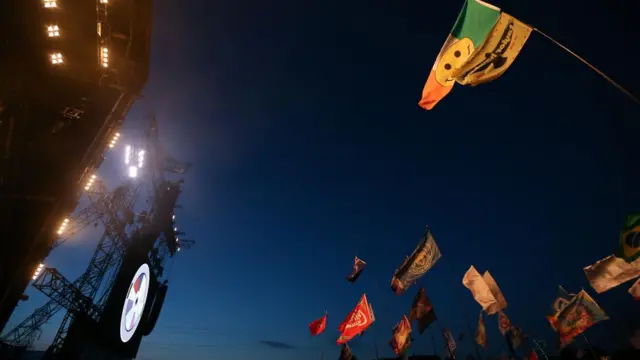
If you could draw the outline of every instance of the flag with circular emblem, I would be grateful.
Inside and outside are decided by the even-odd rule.
[[[631,263],[640,257],[640,213],[632,213],[627,215],[626,220],[620,235],[620,248],[616,255],[617,256],[623,258],[626,262]]]

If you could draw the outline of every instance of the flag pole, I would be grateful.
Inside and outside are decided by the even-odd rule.
[[[637,104],[640,105],[640,100],[628,90],[619,84],[599,69],[556,40],[540,30],[534,27],[530,26],[531,29],[539,34],[556,45],[570,54],[587,66],[628,97]]]
[[[588,339],[584,333],[581,334],[587,345],[591,353],[595,360],[596,359],[598,358],[595,353],[595,352],[590,343]]]
[[[435,338],[433,332],[433,328],[430,327],[429,330],[432,339],[432,343],[434,354],[434,355],[438,355],[437,348],[436,350]]]
[[[478,355],[478,360],[482,360],[482,358],[478,349],[478,345],[475,341],[475,336],[472,336],[473,332],[472,333],[472,328],[469,321],[468,317],[468,313],[466,311],[462,314],[464,314],[465,320],[466,321],[469,333],[469,338],[470,338],[476,352],[477,357]]]
[[[531,339],[531,340],[537,348],[542,354],[546,360],[548,360],[548,358],[546,354],[542,348],[539,344],[535,339]]]

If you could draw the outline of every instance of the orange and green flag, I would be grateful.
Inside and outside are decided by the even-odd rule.
[[[517,19],[503,12],[500,16],[496,24],[480,48],[475,50],[471,57],[462,66],[455,70],[453,76],[459,84],[473,86],[492,81],[503,75],[511,65],[524,46],[532,31],[531,27],[521,22]]]
[[[469,60],[476,49],[480,48],[496,24],[500,16],[500,8],[479,0],[466,0],[455,24],[438,55],[424,87],[419,105],[426,110],[430,110],[450,92],[455,82],[454,73]]]

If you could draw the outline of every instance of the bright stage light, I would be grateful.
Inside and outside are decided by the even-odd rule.
[[[47,26],[47,32],[49,37],[58,37],[60,36],[59,27],[56,25],[51,25]]]
[[[104,68],[108,67],[109,63],[109,49],[106,47],[101,47],[100,58],[101,63]]]
[[[96,176],[95,174],[91,176],[86,185],[84,189],[87,190],[89,190],[94,182],[96,178]]]
[[[143,150],[139,150],[138,153],[138,168],[142,168],[144,163],[144,159],[145,151]]]
[[[50,57],[51,63],[55,65],[62,64],[63,62],[63,58],[61,53],[54,53],[50,55]]]
[[[132,178],[136,178],[138,174],[138,168],[135,166],[130,166],[129,169],[129,177]]]
[[[44,268],[44,264],[42,263],[40,263],[35,271],[33,277],[32,275],[32,280],[36,280],[37,278],[40,274]]]
[[[65,218],[62,223],[59,227],[57,233],[59,235],[61,235],[63,233],[67,226],[69,222],[69,219],[67,218]]]
[[[109,148],[113,148],[115,145],[120,136],[120,133],[118,132],[116,132],[114,136],[110,142],[109,144]]]
[[[125,155],[124,162],[128,167],[129,177],[133,178],[138,176],[139,170],[143,168],[144,162],[145,150],[141,149],[137,149],[130,145],[125,146]],[[134,158],[134,153],[137,154],[137,159]]]
[[[43,0],[44,7],[47,8],[56,8],[57,6],[57,1],[55,0]]]
[[[108,2],[108,0],[100,0],[100,3],[105,4],[109,3]]]
[[[131,146],[129,145],[128,144],[125,148],[125,163],[127,166],[130,162],[131,152]]]
[[[125,300],[121,314],[120,329],[120,338],[123,343],[127,343],[133,337],[143,315],[149,289],[149,285],[151,280],[150,273],[150,267],[146,264],[142,264],[138,269],[130,283],[129,289]]]

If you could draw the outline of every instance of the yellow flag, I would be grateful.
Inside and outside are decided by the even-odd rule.
[[[453,75],[457,82],[464,85],[469,85],[473,86],[491,81],[499,77],[508,69],[524,46],[531,33],[532,28],[506,13],[502,12],[496,24],[479,49],[474,52],[469,60],[462,66],[456,69]]]

